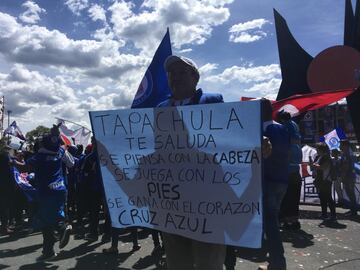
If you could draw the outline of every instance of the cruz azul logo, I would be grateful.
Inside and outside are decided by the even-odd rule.
[[[135,96],[135,98],[133,102],[133,106],[137,106],[141,104],[151,95],[153,88],[153,82],[151,72],[150,73],[148,69],[146,72],[146,73],[141,82],[137,92]]]
[[[330,149],[331,148],[339,148],[340,146],[339,138],[335,137],[331,137],[329,140]]]

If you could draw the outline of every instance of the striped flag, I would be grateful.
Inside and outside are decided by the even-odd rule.
[[[345,89],[343,90],[329,91],[317,93],[295,95],[272,103],[273,111],[273,119],[276,119],[277,113],[281,111],[285,111],[290,113],[292,117],[308,111],[313,110],[324,107],[332,103],[339,101],[339,100],[348,96],[357,91],[353,89]]]
[[[26,139],[22,132],[18,126],[16,122],[17,121],[13,121],[9,127],[5,129],[4,134],[5,135],[9,134],[10,135],[14,136],[22,140],[26,140]]]
[[[63,119],[58,119],[58,123],[62,123],[59,127],[60,135],[63,141],[66,145],[75,145],[80,144],[84,146],[88,145],[91,135],[91,131],[81,126],[80,128],[73,130],[66,126],[65,122],[67,121]]]

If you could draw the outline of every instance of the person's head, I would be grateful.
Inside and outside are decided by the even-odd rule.
[[[77,146],[72,145],[70,146],[69,146],[67,150],[68,150],[68,151],[71,155],[76,157],[77,155],[77,150],[78,152]]]
[[[263,98],[262,97],[261,102],[262,115],[262,119],[265,123],[267,121],[271,121],[272,119],[272,105],[270,101],[270,100]]]
[[[340,154],[340,151],[338,149],[335,149],[331,150],[331,156],[335,158],[338,158]]]
[[[85,149],[85,155],[87,155],[91,153],[93,148],[93,145],[92,144],[88,144]]]
[[[60,136],[59,125],[52,125],[54,126],[50,129],[50,133],[43,136],[42,141],[42,145],[46,150],[57,152],[63,143]]]
[[[330,151],[326,143],[322,142],[320,142],[316,144],[316,149],[318,154],[321,155],[329,155],[330,153]]]
[[[196,86],[198,82],[200,77],[198,69],[195,63],[191,59],[180,56],[171,55],[165,60],[164,67],[167,73],[168,81],[169,86],[172,92],[172,96],[176,99],[180,100],[192,97],[196,90]]]
[[[291,120],[291,115],[290,113],[283,110],[281,111],[279,111],[277,115],[277,119],[281,122],[279,123],[285,123]]]
[[[77,147],[77,151],[76,155],[79,156],[83,153],[84,148],[82,144],[78,144]]]
[[[16,151],[16,152],[15,156],[16,154],[16,159],[20,161],[24,159],[24,155],[22,151],[20,150]]]
[[[34,153],[37,153],[42,146],[42,136],[39,136],[35,141],[33,146],[32,149]]]

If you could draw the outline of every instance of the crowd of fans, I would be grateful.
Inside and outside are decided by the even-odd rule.
[[[119,237],[123,230],[112,228],[105,201],[105,197],[96,153],[95,144],[89,144],[85,148],[81,145],[71,146],[66,146],[59,140],[57,127],[54,127],[50,134],[46,134],[38,139],[31,151],[12,150],[2,151],[0,155],[0,169],[1,173],[0,190],[0,200],[1,234],[10,234],[19,229],[25,224],[24,219],[33,226],[28,231],[41,230],[44,237],[43,255],[40,260],[55,256],[54,243],[58,239],[60,248],[65,247],[69,240],[70,233],[74,233],[74,239],[84,239],[88,241],[97,241],[100,235],[103,242],[111,241],[111,246],[103,250],[103,254],[117,254]],[[355,161],[347,140],[342,140],[340,150],[330,151],[325,143],[316,144],[317,154],[315,159],[310,161],[314,179],[314,184],[319,195],[322,213],[320,218],[330,222],[336,222],[335,202],[332,193],[333,183],[338,196],[339,203],[343,204],[343,190],[345,190],[350,202],[349,216],[356,216],[355,177],[353,166]],[[279,121],[291,131],[290,150],[290,158],[288,174],[288,184],[279,212],[279,220],[283,229],[300,230],[299,213],[299,208],[301,184],[302,179],[299,173],[299,166],[301,162],[300,135],[297,126],[286,113],[279,116]],[[14,179],[14,168],[21,173],[26,175],[26,179],[37,192],[33,193],[22,190]],[[153,254],[161,255],[164,251],[160,240],[161,232],[151,231],[154,244]],[[133,244],[132,251],[135,252],[141,248],[138,242],[138,228],[132,228],[127,231],[130,235]],[[228,247],[225,263],[230,270],[235,265],[233,248]],[[274,149],[278,144],[269,133]],[[104,221],[100,231],[99,226],[101,217]],[[278,246],[270,250],[279,250]],[[326,211],[330,208],[330,216]]]
[[[55,256],[54,243],[59,239],[59,247],[64,248],[69,241],[70,233],[74,233],[74,239],[84,239],[88,241],[97,241],[100,235],[103,242],[112,241],[111,247],[103,250],[105,254],[118,254],[118,235],[122,233],[120,229],[112,228],[107,207],[96,153],[95,144],[89,144],[85,148],[81,145],[71,146],[64,145],[59,136],[58,126],[54,126],[49,133],[37,139],[32,151],[15,150],[8,148],[0,152],[0,206],[1,228],[0,235],[11,234],[27,225],[30,234],[34,230],[40,230],[43,234],[43,253],[39,260],[47,259]],[[161,247],[158,232],[152,231],[154,242],[154,253],[160,254],[164,251]],[[139,250],[137,227],[130,229],[133,245],[132,251]],[[17,175],[22,177],[22,181],[28,182],[33,189],[23,190],[14,179]],[[105,219],[102,225],[101,219]]]
[[[0,156],[0,204],[1,234],[11,234],[24,224],[24,216],[34,230],[41,230],[43,237],[43,251],[38,260],[46,260],[55,256],[54,244],[59,239],[59,248],[64,248],[68,243],[72,232],[75,239],[84,239],[88,241],[97,241],[100,235],[103,242],[111,241],[111,246],[103,250],[103,254],[117,254],[120,229],[112,228],[105,197],[95,143],[86,146],[84,150],[82,145],[68,146],[62,142],[58,126],[53,126],[50,132],[37,139],[32,151],[16,151],[10,155],[9,151],[1,151]],[[299,166],[302,161],[301,138],[297,124],[291,120],[290,113],[280,112],[276,123],[272,118],[272,107],[269,100],[262,100],[263,135],[262,149],[264,165],[263,190],[264,233],[267,244],[266,248],[269,255],[269,265],[258,269],[286,269],[286,261],[279,228],[295,230],[300,230],[299,213],[299,206],[302,181],[299,171]],[[336,213],[335,204],[331,192],[334,183],[339,199],[343,199],[341,185],[343,186],[350,201],[350,216],[357,215],[355,188],[354,158],[347,140],[342,140],[339,151],[330,152],[325,142],[317,144],[317,157],[309,162],[313,172],[314,184],[319,195],[322,213],[321,218],[328,222],[336,222]],[[234,269],[236,262],[234,248],[201,242],[167,233],[162,233],[152,230],[151,232],[154,244],[153,255],[160,255],[166,252],[168,269],[187,269],[180,265],[188,265],[189,269],[196,265],[196,269],[222,269],[223,262],[228,270]],[[223,102],[221,95],[207,95],[200,90],[195,90],[199,75],[196,65],[189,59],[172,55],[164,65],[169,75],[169,84],[174,97],[159,105],[164,106],[215,103]],[[141,249],[138,240],[138,228],[130,228],[129,232],[133,243],[132,252]],[[19,177],[27,189],[22,189],[14,177]],[[99,227],[101,218],[105,219],[101,231]],[[326,213],[329,206],[330,216]],[[202,256],[205,250],[208,256]],[[162,246],[160,239],[164,240]]]

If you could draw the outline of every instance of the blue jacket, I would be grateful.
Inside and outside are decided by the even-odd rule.
[[[299,172],[299,166],[302,162],[302,152],[300,144],[294,143],[291,140],[289,163],[289,173],[298,172]],[[290,138],[292,140],[299,141],[301,140],[301,136],[298,125],[293,121],[291,120],[283,124],[289,132]]]
[[[49,153],[43,153],[39,152],[27,160],[27,164],[31,165],[35,174],[36,180],[38,184],[39,195],[47,195],[52,194],[55,192],[66,192],[65,181],[62,168],[62,159],[64,155],[65,151],[61,148],[57,152]]]
[[[270,156],[264,160],[264,175],[265,181],[275,182],[284,184],[288,183],[289,156],[290,146],[290,137],[289,133],[286,128],[282,125],[278,123],[274,122],[271,123],[265,122],[264,125],[268,124],[265,129],[263,135],[268,137],[272,145],[272,152]]]

